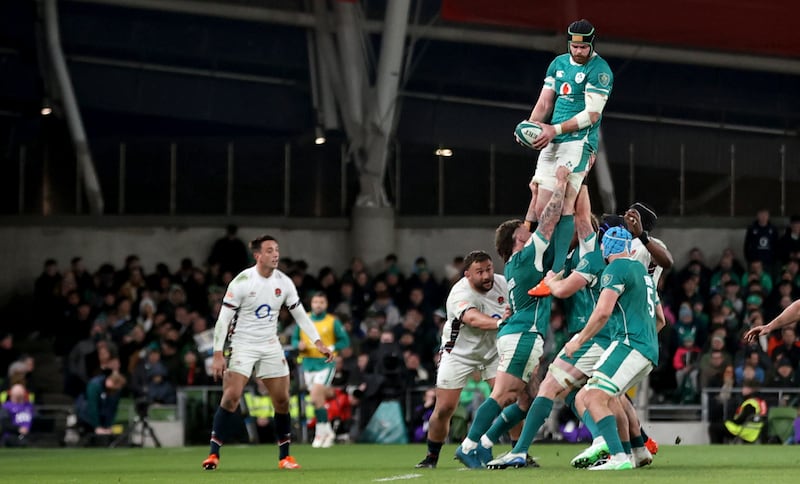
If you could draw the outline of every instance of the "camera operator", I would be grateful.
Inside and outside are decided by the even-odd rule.
[[[100,443],[108,439],[112,433],[111,427],[116,418],[121,392],[127,382],[125,376],[117,371],[112,371],[107,374],[102,374],[91,379],[87,385],[85,393],[78,397],[76,407],[79,425],[87,432],[92,432],[94,436],[101,437],[92,439],[94,443]]]
[[[173,384],[169,381],[167,368],[161,361],[161,355],[158,347],[151,347],[147,353],[147,357],[143,360],[139,361],[134,369],[132,377],[132,387],[134,394],[137,398],[146,397],[147,403],[153,403],[172,404],[176,403],[176,390]]]

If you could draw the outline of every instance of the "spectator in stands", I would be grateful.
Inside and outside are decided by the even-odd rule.
[[[290,270],[289,275],[294,281],[300,298],[305,301],[309,295],[319,290],[318,280],[308,273],[308,263],[304,260],[295,260]]]
[[[745,258],[748,264],[756,260],[761,261],[764,267],[767,271],[772,271],[774,259],[774,253],[777,247],[778,235],[778,230],[770,221],[770,214],[768,209],[761,209],[757,211],[756,218],[753,222],[747,229],[744,242],[744,252]]]
[[[783,280],[787,280],[792,281],[795,291],[800,290],[800,258],[799,258],[789,260],[784,267],[780,277]]]
[[[695,318],[691,306],[687,301],[680,304],[678,311],[678,318],[672,327],[672,335],[670,339],[672,346],[669,353],[673,356],[681,345],[684,338],[687,334],[691,334],[694,343],[698,330],[698,329],[695,323]]]
[[[700,361],[700,389],[705,388],[713,377],[720,375],[726,367],[732,364],[730,356],[724,349],[724,338],[718,335],[711,338],[711,349],[702,355]]]
[[[769,271],[761,260],[757,259],[748,263],[748,269],[742,277],[742,286],[748,288],[748,295],[754,292],[752,288],[752,284],[755,283],[759,284],[761,288],[761,295],[768,294],[771,292],[774,284],[772,277]]]
[[[333,269],[328,266],[326,266],[319,270],[318,278],[319,290],[325,293],[329,302],[330,308],[335,308],[339,303],[342,296],[339,282]]]
[[[209,309],[209,301],[208,294],[209,286],[205,272],[199,268],[194,268],[192,274],[192,284],[188,285],[190,290],[187,290],[187,304],[191,309],[206,314]]]
[[[800,215],[795,214],[790,217],[789,224],[786,228],[784,233],[777,242],[777,251],[776,255],[778,260],[781,264],[785,264],[790,260],[800,258]]]
[[[213,246],[207,261],[210,266],[218,265],[220,274],[228,272],[232,275],[236,275],[244,269],[249,266],[249,254],[246,245],[238,236],[238,227],[233,224],[229,224],[226,228],[225,236],[217,240]]]
[[[17,383],[12,386],[8,392],[8,399],[4,402],[0,408],[0,445],[7,447],[18,447],[27,446],[28,442],[27,438],[30,432],[35,413],[34,407],[32,403],[28,398],[26,389],[23,384]]]
[[[145,348],[146,342],[146,335],[141,325],[134,325],[128,333],[122,337],[119,347],[119,358],[121,371],[126,374],[132,374],[133,370],[138,362],[140,352]]]
[[[684,303],[688,303],[690,308],[695,302],[702,302],[703,296],[699,290],[699,275],[688,273],[677,279],[679,286],[674,290],[672,300],[673,307],[677,307]]]
[[[417,443],[426,442],[430,418],[434,410],[436,398],[435,388],[430,388],[425,391],[422,402],[415,409],[411,420],[412,436],[412,441]]]
[[[5,380],[8,373],[9,366],[15,361],[17,360],[20,354],[14,343],[14,337],[13,333],[0,331],[0,387]]]
[[[743,273],[743,269],[740,271],[736,270],[734,264],[735,260],[732,251],[726,249],[711,276],[710,283],[710,289],[715,289],[724,294],[726,286],[729,281],[736,281],[738,287],[738,281],[740,281]]]
[[[95,376],[112,371],[119,371],[121,366],[120,363],[118,349],[114,343],[105,339],[101,339],[95,342],[95,352],[91,354],[87,355],[86,368],[89,376]]]
[[[383,262],[383,271],[376,275],[375,280],[387,280],[389,274],[393,274],[396,280],[391,285],[399,285],[402,287],[405,283],[405,277],[402,273],[398,264],[397,254],[391,253],[386,255]]]
[[[69,395],[76,398],[83,393],[89,380],[94,375],[90,375],[89,361],[96,358],[96,346],[97,342],[105,337],[105,328],[103,324],[96,322],[92,326],[89,335],[74,345],[70,351],[66,361],[64,391]]]
[[[111,428],[116,418],[121,392],[126,383],[126,377],[115,370],[107,374],[98,375],[89,381],[85,393],[80,396],[76,404],[76,410],[79,425],[84,430],[98,436],[110,436],[112,432]],[[108,438],[94,441],[99,444],[107,442]]]
[[[712,272],[710,268],[705,264],[704,255],[700,248],[694,247],[689,251],[687,264],[678,272],[678,279],[683,280],[690,275],[697,275],[699,279],[699,291],[704,298],[709,294]]]
[[[127,298],[133,303],[138,302],[141,297],[141,293],[146,290],[146,281],[142,269],[139,267],[132,267],[128,279],[124,281],[119,289],[118,294],[121,298]]]
[[[393,332],[387,329],[380,333],[380,343],[377,349],[370,355],[364,374],[366,386],[360,399],[360,425],[366,426],[380,402],[386,400],[395,399],[402,400],[406,387],[406,371],[403,353],[399,345],[395,342]]]
[[[698,379],[699,371],[699,363],[701,351],[700,347],[695,344],[695,336],[694,331],[687,331],[683,333],[681,340],[682,344],[677,350],[674,355],[672,365],[675,372],[678,394],[678,401],[681,403],[693,403],[699,399],[699,383]]]
[[[131,330],[136,324],[135,319],[132,313],[132,301],[125,297],[120,297],[117,301],[115,314],[113,319],[108,321],[108,331],[112,341],[119,347],[122,343],[123,339]]]
[[[34,358],[28,354],[21,354],[17,360],[11,363],[8,369],[7,378],[2,386],[0,386],[0,390],[7,390],[17,384],[22,384],[24,388],[34,391],[36,388],[32,380],[33,375],[32,374],[35,367]]]
[[[407,279],[406,288],[418,287],[422,288],[426,300],[437,305],[444,303],[441,296],[441,288],[434,275],[430,270],[424,257],[418,257],[415,262],[412,275]]]
[[[744,302],[741,296],[741,287],[738,279],[732,279],[725,283],[723,298],[723,304],[728,303],[733,311],[738,314],[744,310]]]
[[[795,328],[795,324],[794,325],[786,326],[781,330],[782,344],[774,348],[771,354],[772,361],[777,361],[782,357],[787,358],[791,361],[794,368],[798,368],[800,364],[800,346],[797,340]]]
[[[47,259],[44,263],[44,267],[43,271],[35,281],[34,288],[34,294],[33,309],[36,320],[35,329],[39,330],[43,335],[47,336],[51,335],[54,329],[53,324],[58,319],[60,306],[58,297],[62,276],[59,270],[58,264],[55,259]]]
[[[176,390],[170,380],[170,376],[167,367],[160,360],[161,357],[160,352],[157,348],[150,348],[145,359],[139,363],[134,371],[131,384],[133,390],[137,397],[146,398],[149,403],[175,404],[176,400]]]
[[[386,327],[390,329],[402,323],[402,318],[399,309],[391,297],[385,281],[375,281],[374,287],[375,295],[375,299],[367,309],[368,313],[375,313],[382,312],[386,318]]]
[[[94,284],[94,280],[92,276],[86,268],[82,257],[78,256],[71,259],[70,268],[73,274],[77,285],[77,289],[82,301],[88,301],[93,299],[95,289]]]
[[[139,305],[138,315],[136,321],[139,326],[141,326],[145,334],[149,333],[153,328],[156,309],[156,303],[150,296],[149,291],[142,299]]]
[[[406,369],[406,380],[405,387],[410,388],[430,385],[433,383],[431,374],[425,367],[421,365],[420,358],[418,354],[412,351],[404,351],[404,361]]]
[[[798,379],[796,370],[789,358],[781,357],[774,366],[773,370],[769,372],[765,383],[765,387],[774,388],[796,388],[800,386],[800,379]],[[797,405],[798,395],[791,397],[786,397],[789,401],[777,402],[781,405]]]
[[[413,309],[417,310],[422,314],[424,322],[431,324],[433,323],[432,318],[433,311],[435,308],[432,303],[425,298],[425,294],[422,288],[418,287],[411,287],[408,292],[408,298],[406,310]]]
[[[106,263],[101,265],[95,273],[94,276],[95,291],[96,297],[93,303],[94,307],[100,305],[99,301],[105,294],[115,292],[114,280],[115,274],[115,268],[110,264]]]
[[[350,262],[349,267],[342,276],[342,280],[350,280],[356,282],[358,285],[357,279],[359,274],[365,274],[368,281],[369,275],[366,267],[363,260],[359,257],[353,257]]]
[[[766,372],[760,361],[760,353],[756,350],[752,350],[747,353],[745,358],[740,361],[735,368],[735,382],[737,386],[741,386],[746,381],[755,381],[762,385],[766,377]]]
[[[763,303],[765,313],[770,320],[780,314],[786,307],[781,307],[783,298],[788,297],[790,302],[794,300],[795,296],[795,289],[791,281],[782,279],[777,282],[776,289],[772,291]]]
[[[134,271],[142,271],[141,265],[141,261],[138,255],[134,254],[129,254],[125,260],[124,267],[120,270],[115,272],[113,278],[113,287],[111,288],[115,293],[121,288],[124,283],[130,279],[131,275]]]

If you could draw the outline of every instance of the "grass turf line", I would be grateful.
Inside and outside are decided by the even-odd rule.
[[[800,447],[768,445],[697,446],[662,446],[652,466],[627,472],[600,472],[574,469],[569,466],[570,459],[584,448],[579,445],[548,444],[532,446],[531,452],[543,467],[537,469],[467,470],[452,458],[456,445],[445,445],[437,469],[415,469],[414,465],[425,456],[424,445],[360,445],[337,445],[330,449],[313,449],[308,445],[292,445],[292,453],[304,468],[296,471],[277,470],[277,448],[273,445],[224,447],[219,470],[211,472],[202,470],[200,464],[207,454],[207,447],[151,449],[0,449],[3,482],[24,483],[70,482],[81,483],[114,483],[174,482],[211,483],[286,482],[309,483],[370,482],[483,483],[499,480],[533,479],[538,483],[617,483],[629,480],[636,483],[716,483],[790,482],[794,473],[800,466]],[[495,455],[509,450],[507,445],[499,445]]]

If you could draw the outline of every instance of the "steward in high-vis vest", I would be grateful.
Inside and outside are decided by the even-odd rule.
[[[752,443],[757,441],[760,437],[765,424],[768,410],[768,406],[766,402],[758,396],[758,387],[756,382],[752,381],[748,381],[743,384],[742,392],[743,402],[739,405],[733,419],[725,421],[725,426],[730,434],[741,439],[746,442]]]
[[[305,384],[310,394],[316,420],[315,437],[311,447],[318,448],[326,448],[332,446],[335,441],[335,433],[329,422],[328,411],[325,405],[335,372],[335,362],[327,362],[325,357],[312,343],[307,335],[297,326],[292,337],[292,346],[298,349],[299,353],[298,362],[302,367]],[[327,296],[323,291],[313,295],[311,299],[309,317],[318,331],[322,343],[337,355],[343,349],[349,347],[350,343],[349,335],[341,323],[334,315],[327,313],[328,303]]]

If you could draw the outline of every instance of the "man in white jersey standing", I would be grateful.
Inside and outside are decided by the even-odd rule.
[[[421,468],[435,468],[438,462],[439,454],[449,432],[450,420],[457,407],[461,391],[465,386],[469,377],[474,370],[480,371],[483,378],[493,386],[498,364],[498,354],[496,346],[497,327],[508,307],[506,279],[501,275],[495,274],[491,257],[485,251],[473,251],[466,256],[464,262],[464,276],[452,288],[446,302],[447,320],[444,326],[440,351],[441,357],[436,378],[436,403],[429,423],[426,458],[415,466]]]
[[[262,235],[251,242],[250,247],[256,264],[240,273],[229,284],[215,328],[214,335],[212,372],[215,380],[223,378],[223,395],[213,421],[209,457],[201,464],[204,470],[215,470],[219,464],[220,448],[233,430],[237,418],[236,413],[243,390],[252,373],[266,385],[274,405],[276,433],[278,438],[280,469],[296,469],[300,467],[289,453],[290,435],[289,392],[289,368],[278,336],[277,319],[281,306],[285,305],[302,330],[307,334],[319,352],[331,361],[333,356],[331,350],[323,344],[316,328],[309,318],[298,296],[297,290],[291,279],[277,268],[280,256],[278,243],[272,236]]]
[[[603,110],[611,94],[613,86],[613,74],[608,64],[595,50],[595,28],[588,20],[582,19],[571,23],[567,30],[567,40],[568,52],[557,56],[548,67],[543,87],[528,120],[539,124],[543,132],[533,141],[533,148],[541,151],[538,157],[533,182],[538,183],[537,214],[541,213],[558,187],[565,194],[561,217],[552,238],[554,252],[554,272],[561,271],[568,252],[574,230],[574,206],[583,180],[588,172],[598,149],[599,131]]]

